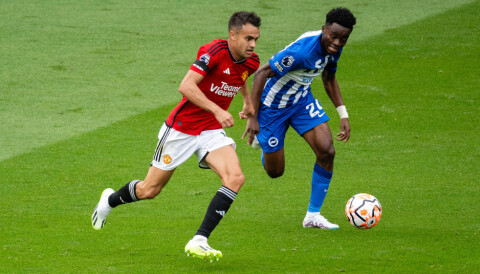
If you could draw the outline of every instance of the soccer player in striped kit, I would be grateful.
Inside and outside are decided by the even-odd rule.
[[[234,119],[227,110],[233,98],[237,93],[241,93],[244,101],[243,111],[239,113],[241,120],[252,116],[254,112],[246,80],[259,68],[259,57],[253,52],[260,34],[261,19],[254,12],[234,12],[229,21],[229,40],[217,39],[200,47],[196,59],[182,81],[179,90],[183,97],[180,103],[174,108],[161,128],[158,135],[159,141],[149,171],[144,180],[133,180],[117,191],[110,188],[104,190],[92,216],[92,227],[97,230],[102,228],[111,210],[119,205],[156,197],[171,178],[176,168],[194,154],[198,157],[199,167],[211,169],[219,175],[222,185],[209,204],[205,217],[196,234],[185,247],[187,254],[210,261],[219,260],[223,256],[221,251],[211,248],[207,242],[208,238],[230,207],[245,180],[235,149],[235,142],[227,136],[223,129],[234,126]]]
[[[291,125],[308,143],[316,155],[316,160],[313,168],[311,196],[306,215],[303,222],[303,227],[316,227],[326,229],[338,229],[338,225],[331,223],[319,213],[327,192],[332,176],[335,152],[331,132],[327,122],[329,118],[317,99],[312,94],[310,85],[315,77],[321,75],[324,87],[329,97],[339,112],[341,132],[337,136],[337,140],[347,142],[350,136],[350,127],[347,113],[335,75],[339,58],[356,22],[355,16],[346,8],[338,8],[330,11],[326,17],[326,22],[322,30],[307,32],[275,55],[255,73],[251,94],[252,102],[255,108],[256,115],[248,120],[244,137],[248,134],[248,143],[255,147],[260,145],[262,149],[262,162],[267,173],[270,177],[275,178],[283,175],[285,167],[284,146],[285,133]]]

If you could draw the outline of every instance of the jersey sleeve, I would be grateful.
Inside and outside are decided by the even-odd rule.
[[[337,69],[337,62],[334,61],[329,63],[325,66],[325,70],[329,72],[330,73],[336,73]]]
[[[289,71],[293,71],[299,69],[303,67],[303,55],[301,49],[300,51],[297,44],[295,43],[280,51],[275,54],[269,61],[270,66],[277,76],[283,76],[289,72]]]
[[[197,57],[193,64],[190,66],[190,70],[192,70],[200,74],[205,77],[213,68],[215,64],[215,60],[212,57],[207,51],[207,45],[204,45],[198,50]]]
[[[259,56],[255,53],[253,53],[251,58],[248,59],[252,59],[251,60],[249,68],[249,75],[251,75],[255,73],[258,69],[260,65],[260,60]]]

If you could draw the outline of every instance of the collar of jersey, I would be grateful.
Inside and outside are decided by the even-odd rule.
[[[247,58],[241,59],[243,60],[237,61],[236,59],[232,53],[230,49],[230,47],[228,42],[227,40],[228,51],[230,56],[236,65],[237,64],[242,63],[246,61]]]

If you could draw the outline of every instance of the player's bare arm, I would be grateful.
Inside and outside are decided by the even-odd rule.
[[[248,119],[248,118],[253,116],[254,112],[254,110],[250,97],[248,87],[248,85],[246,81],[245,83],[239,91],[243,98],[244,103],[243,108],[243,109],[239,114],[240,118],[243,119]]]
[[[251,100],[254,110],[253,116],[248,119],[246,129],[242,136],[242,140],[248,133],[247,145],[251,145],[254,139],[254,137],[259,131],[259,126],[257,118],[257,112],[259,108],[261,95],[266,81],[269,77],[273,77],[275,74],[271,68],[268,62],[261,66],[255,73],[250,96]]]
[[[231,127],[234,125],[234,121],[232,115],[207,98],[203,93],[198,86],[198,84],[204,77],[200,74],[194,71],[189,70],[182,81],[179,88],[179,92],[187,98],[191,102],[201,108],[213,114],[222,127]]]
[[[322,74],[322,78],[325,90],[335,107],[338,107],[344,105],[339,86],[334,73],[330,73],[325,70]],[[341,132],[337,134],[337,140],[347,142],[350,137],[350,127],[348,118],[343,118],[340,122],[340,128]]]

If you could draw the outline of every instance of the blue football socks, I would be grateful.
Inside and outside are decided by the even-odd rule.
[[[309,206],[308,208],[308,212],[319,212],[327,193],[332,176],[333,172],[330,172],[324,169],[315,162],[312,178],[312,188]]]

